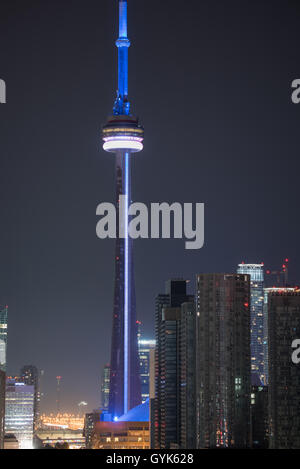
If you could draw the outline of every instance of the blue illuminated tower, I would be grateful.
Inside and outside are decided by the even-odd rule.
[[[140,152],[143,148],[143,128],[138,124],[138,119],[130,114],[130,106],[128,98],[128,50],[130,42],[127,36],[127,0],[119,0],[119,37],[116,42],[118,50],[118,88],[116,100],[113,109],[113,113],[103,128],[103,147],[105,151],[115,153],[116,157],[116,194],[117,220],[120,220],[122,228],[120,229],[118,222],[115,259],[115,281],[111,354],[111,363],[109,407],[109,411],[113,418],[119,417],[141,402],[137,333],[135,288],[132,244],[132,240],[128,235],[128,208],[131,201],[131,160],[134,152]],[[126,201],[120,206],[120,196]]]

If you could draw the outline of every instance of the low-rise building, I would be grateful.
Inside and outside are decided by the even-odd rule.
[[[149,401],[147,400],[146,402],[132,409],[126,414],[119,418],[118,421],[110,422],[99,422],[95,425],[95,429],[92,438],[92,449],[115,449],[119,450],[126,449],[150,449],[149,414]]]

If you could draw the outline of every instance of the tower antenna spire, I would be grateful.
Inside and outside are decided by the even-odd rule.
[[[130,104],[128,100],[128,50],[130,46],[130,42],[127,35],[127,0],[119,0],[119,36],[116,42],[116,45],[118,49],[118,86],[117,97],[115,102],[113,111],[114,115],[130,115]]]

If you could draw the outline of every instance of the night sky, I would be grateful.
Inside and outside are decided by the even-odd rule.
[[[189,278],[192,291],[195,274],[201,272],[234,272],[239,262],[264,262],[269,268],[278,269],[286,256],[290,257],[290,282],[300,282],[299,222],[299,131],[300,107],[291,102],[291,82],[300,76],[300,3],[296,0],[151,0],[129,0],[129,36],[131,40],[129,86],[132,111],[139,116],[145,128],[145,149],[133,158],[133,199],[140,202],[205,202],[205,247],[197,251],[186,251],[183,240],[138,240],[135,244],[135,258],[138,318],[142,320],[144,336],[154,337],[154,297],[164,290],[164,280],[173,277]],[[55,410],[56,375],[62,375],[62,410],[75,411],[78,401],[87,400],[89,410],[99,406],[101,369],[109,359],[114,275],[114,240],[99,240],[96,236],[96,207],[101,202],[114,202],[114,156],[102,151],[101,127],[112,110],[116,86],[117,50],[114,45],[117,34],[117,0],[2,0],[0,10],[0,77],[7,83],[7,104],[0,106],[0,264],[0,304],[9,304],[8,355],[8,373],[16,375],[23,364],[33,364],[45,371],[43,386],[45,397],[42,410]]]

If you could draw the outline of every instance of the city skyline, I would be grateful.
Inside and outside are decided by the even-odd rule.
[[[143,337],[154,338],[154,299],[165,279],[177,277],[189,278],[193,289],[198,272],[234,272],[239,262],[264,262],[268,269],[277,269],[285,255],[290,258],[290,284],[300,282],[299,264],[297,206],[298,131],[299,109],[290,102],[290,83],[297,76],[299,53],[297,49],[299,5],[288,5],[284,11],[276,0],[271,13],[266,2],[246,2],[244,12],[232,1],[216,10],[208,0],[200,3],[192,0],[187,8],[182,2],[141,2],[131,0],[129,16],[132,40],[130,81],[134,94],[134,111],[142,115],[147,134],[147,146],[134,166],[136,187],[133,199],[143,201],[204,201],[207,205],[205,247],[198,252],[185,252],[180,240],[137,240],[135,256],[137,303],[137,315],[144,325]],[[18,15],[7,0],[3,2],[0,29],[5,45],[1,50],[1,77],[7,82],[7,103],[0,109],[2,170],[0,178],[3,195],[0,207],[5,226],[0,235],[0,250],[2,262],[0,304],[8,304],[8,374],[14,375],[24,364],[30,363],[45,371],[43,383],[48,410],[55,410],[56,375],[62,375],[61,402],[66,411],[74,410],[80,400],[86,400],[92,410],[99,403],[100,371],[109,360],[114,268],[114,242],[95,238],[96,205],[103,200],[113,201],[113,158],[101,152],[101,124],[111,108],[116,62],[112,52],[112,27],[116,33],[115,12],[116,2],[91,0],[86,10],[78,0],[70,7],[55,0],[50,2],[18,2]],[[23,39],[17,45],[14,35],[16,28]],[[288,25],[290,37],[284,32]]]

